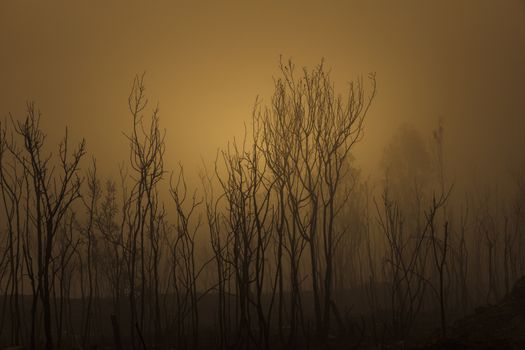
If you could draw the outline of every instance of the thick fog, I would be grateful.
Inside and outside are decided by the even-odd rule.
[[[103,3],[95,5],[55,1],[51,4],[36,2],[2,2],[0,28],[2,83],[0,89],[1,114],[23,116],[26,100],[35,101],[43,113],[43,122],[49,135],[57,138],[67,124],[74,137],[86,137],[90,153],[95,154],[103,169],[113,168],[114,158],[125,158],[127,144],[120,132],[130,129],[126,101],[133,76],[146,70],[148,94],[152,104],[159,103],[162,125],[166,128],[168,147],[167,158],[171,167],[182,161],[195,175],[201,164],[200,157],[213,161],[218,147],[223,147],[232,138],[242,134],[243,123],[248,122],[257,95],[267,102],[271,95],[279,57],[292,58],[298,66],[314,66],[324,57],[338,88],[343,89],[349,81],[373,71],[378,75],[378,95],[366,123],[366,137],[358,148],[357,161],[370,172],[375,171],[381,159],[384,146],[398,126],[407,122],[423,132],[429,132],[441,118],[447,133],[446,145],[454,174],[494,176],[513,167],[522,158],[525,102],[521,85],[525,75],[525,5],[517,1],[444,1],[428,3],[409,1],[394,3],[387,1],[335,1],[327,3],[298,1],[249,4],[238,1],[188,3],[161,1],[145,6],[141,1]]]
[[[525,98],[525,3],[521,1],[329,1],[245,2],[121,1],[79,4],[63,0],[51,3],[3,1],[0,10],[0,347],[20,345],[30,349],[163,349],[184,348],[253,349],[352,348],[359,349],[511,348],[524,346],[525,323],[519,314],[525,305]]]

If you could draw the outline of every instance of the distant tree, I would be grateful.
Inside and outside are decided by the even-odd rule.
[[[435,169],[429,144],[425,140],[421,133],[411,125],[403,124],[394,133],[392,137],[385,147],[381,163],[383,172],[388,179],[389,194],[391,198],[399,202],[407,213],[409,217],[418,220],[420,226],[424,220],[422,211],[416,212],[417,208],[422,209],[422,204],[423,197],[428,197],[435,179]]]

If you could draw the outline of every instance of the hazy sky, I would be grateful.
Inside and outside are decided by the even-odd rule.
[[[122,133],[130,130],[131,120],[127,110],[127,98],[134,74],[146,71],[147,91],[152,105],[159,103],[162,123],[167,131],[167,155],[169,167],[181,160],[192,172],[199,166],[201,154],[207,160],[214,158],[216,149],[241,132],[243,123],[248,121],[256,95],[268,101],[272,93],[273,77],[278,76],[278,56],[291,57],[298,66],[312,66],[324,57],[339,88],[343,89],[348,81],[372,71],[377,73],[378,94],[367,121],[365,137],[357,152],[358,161],[367,169],[374,169],[379,163],[384,145],[398,125],[407,122],[429,131],[441,117],[445,126],[452,171],[457,169],[484,170],[493,161],[500,170],[524,160],[525,130],[525,4],[524,0],[492,1],[216,1],[37,1],[1,0],[0,8],[0,116],[23,116],[26,100],[34,100],[43,113],[43,125],[53,140],[68,124],[72,137],[86,137],[89,151],[96,155],[102,168],[115,167],[116,160],[127,160],[127,143]]]

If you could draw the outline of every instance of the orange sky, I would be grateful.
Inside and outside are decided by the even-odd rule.
[[[25,1],[6,0],[0,2],[0,116],[23,115],[26,100],[34,100],[43,112],[43,125],[53,140],[68,124],[72,137],[85,137],[101,168],[117,173],[116,160],[127,161],[127,144],[123,134],[131,128],[126,101],[134,74],[146,71],[147,90],[152,104],[159,103],[162,123],[167,131],[167,163],[170,168],[181,160],[189,173],[198,171],[201,156],[207,161],[213,159],[216,149],[241,132],[243,123],[248,122],[256,95],[269,101],[280,55],[292,58],[298,66],[312,66],[324,57],[339,88],[343,89],[348,81],[372,71],[377,72],[378,94],[366,123],[366,133],[356,155],[364,169],[373,170],[379,163],[384,145],[397,125],[408,122],[428,131],[440,117],[444,120],[451,171],[494,172],[487,167],[493,163],[500,170],[524,161],[525,103],[525,2],[521,0],[489,1],[244,1],[87,1]]]

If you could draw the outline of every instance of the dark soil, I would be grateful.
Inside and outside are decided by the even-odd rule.
[[[498,303],[495,305],[477,308],[474,313],[455,322],[453,326],[449,329],[449,337],[445,340],[432,340],[430,344],[417,349],[428,350],[449,349],[488,350],[525,349],[525,276],[516,282],[511,292]]]

